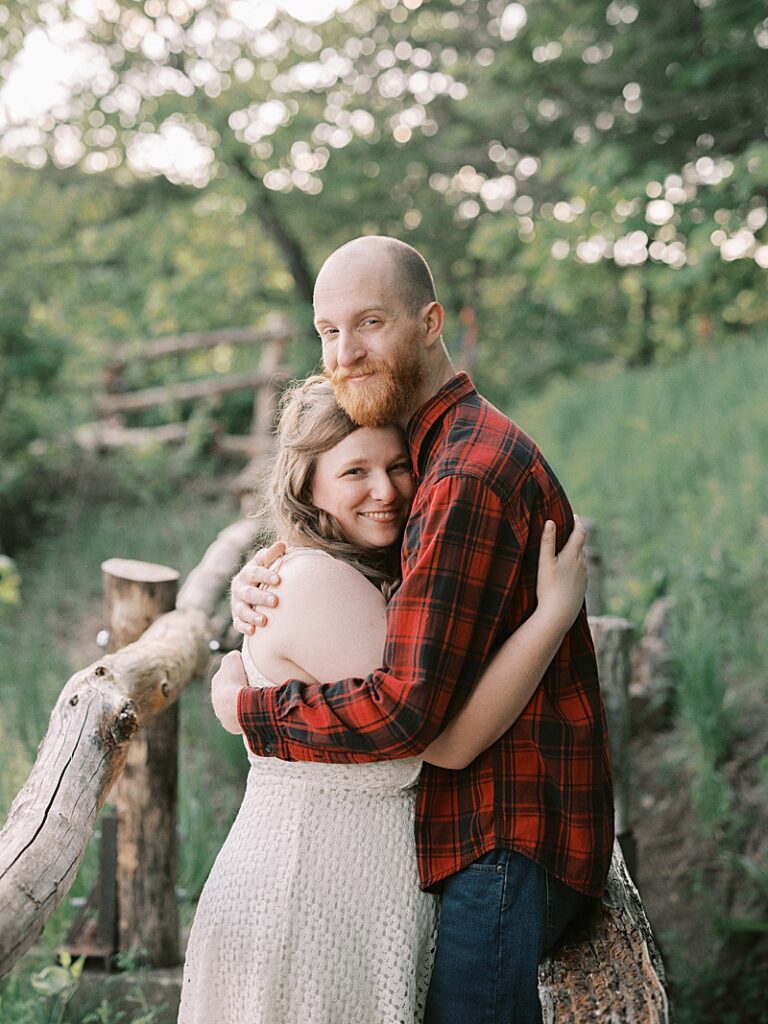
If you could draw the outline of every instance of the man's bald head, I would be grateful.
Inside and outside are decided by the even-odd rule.
[[[415,316],[427,305],[436,301],[436,296],[433,278],[427,263],[418,251],[410,245],[392,237],[371,235],[358,237],[345,244],[331,254],[323,265],[318,278],[318,283],[326,270],[334,271],[348,267],[360,268],[367,265],[371,273],[391,275],[391,283],[409,316]]]

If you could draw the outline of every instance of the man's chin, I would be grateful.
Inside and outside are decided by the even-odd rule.
[[[402,414],[391,390],[384,382],[370,380],[363,383],[352,384],[345,381],[334,382],[334,391],[339,405],[357,425],[365,427],[382,427],[398,420]]]

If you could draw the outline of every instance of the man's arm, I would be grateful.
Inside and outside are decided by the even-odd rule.
[[[469,475],[455,475],[439,481],[431,491],[429,513],[412,522],[408,528],[420,530],[414,561],[388,609],[388,628],[383,667],[364,678],[352,678],[329,684],[309,685],[294,681],[270,689],[240,689],[238,696],[238,720],[254,752],[294,760],[357,762],[416,756],[435,738],[447,720],[463,702],[508,624],[510,601],[516,585],[527,538],[530,510],[505,508],[499,497],[483,482]]]

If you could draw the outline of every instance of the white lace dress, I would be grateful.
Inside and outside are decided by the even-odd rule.
[[[251,764],[244,801],[202,892],[188,943],[178,1024],[421,1024],[432,963],[436,924],[436,899],[419,888],[413,829],[415,789],[421,762],[415,759],[360,765],[335,765],[280,761],[248,754]],[[274,685],[258,673],[244,644],[243,655],[250,686]]]

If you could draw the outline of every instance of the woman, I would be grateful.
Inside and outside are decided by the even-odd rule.
[[[179,1021],[190,1024],[418,1024],[422,1018],[433,954],[437,907],[433,896],[419,889],[413,834],[413,805],[421,759],[353,765],[287,762],[250,755],[251,767],[245,799],[201,897],[188,948]],[[401,432],[396,427],[358,428],[338,407],[328,380],[315,376],[297,387],[289,396],[280,422],[278,455],[270,486],[277,529],[292,545],[281,563],[281,600],[268,627],[247,639],[242,656],[250,685],[268,686],[290,678],[309,682],[364,675],[380,663],[385,637],[385,597],[396,584],[399,542],[413,493],[410,463]],[[583,531],[579,526],[559,557],[554,557],[554,530],[541,548],[538,610],[499,650],[463,708],[421,757],[444,768],[464,767],[506,730],[521,712],[583,603],[586,579],[582,555]],[[237,721],[223,721],[232,732],[240,732]]]

